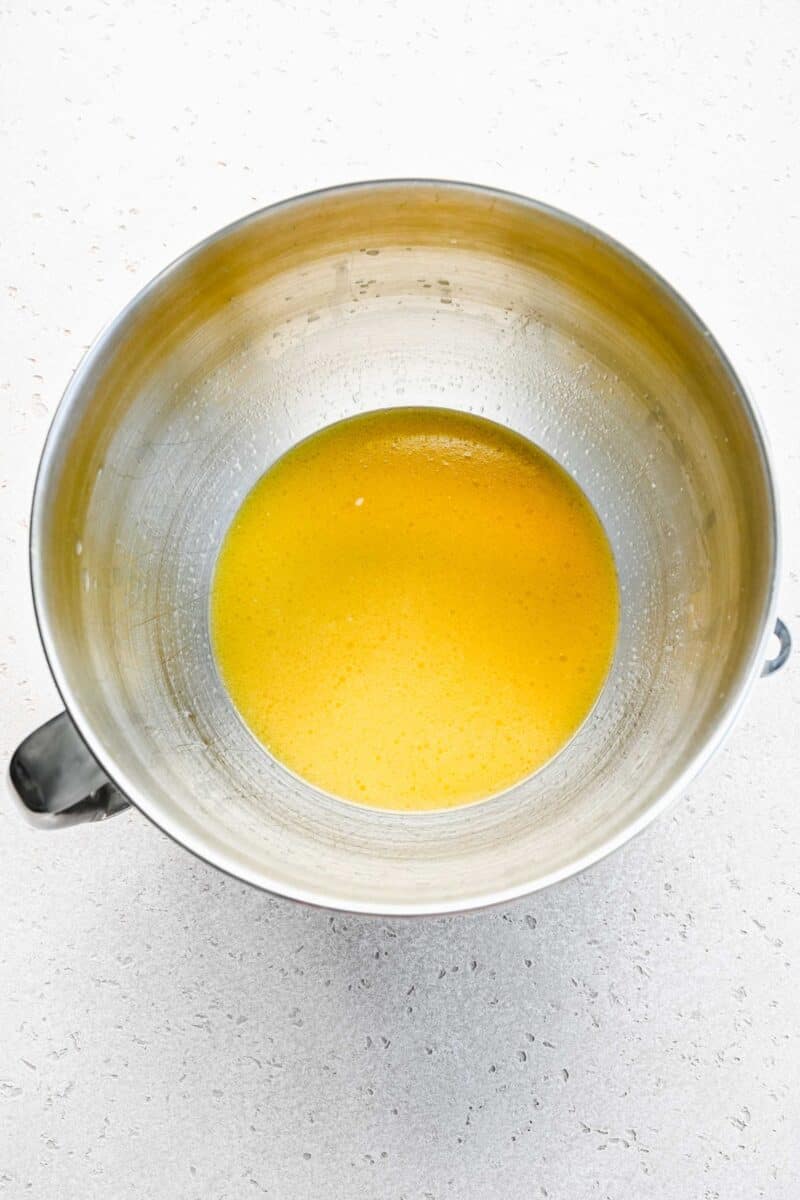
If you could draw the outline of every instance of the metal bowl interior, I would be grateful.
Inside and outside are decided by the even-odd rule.
[[[54,422],[37,484],[32,533],[34,589],[45,648],[68,707],[93,752],[130,798],[172,836],[209,861],[269,890],[334,907],[389,913],[449,911],[508,899],[570,874],[625,840],[686,784],[725,732],[759,667],[769,626],[776,560],[774,496],[762,436],[740,384],[702,324],[652,272],[596,231],[531,201],[465,185],[402,182],[348,187],[305,197],[250,216],[191,251],[154,281],[99,339],[72,381]],[[611,675],[589,722],[548,767],[502,796],[461,810],[412,816],[360,809],[324,795],[291,775],[246,733],[218,679],[208,639],[208,592],[219,544],[243,496],[275,457],[319,427],[359,411],[404,404],[445,406],[483,414],[532,438],[573,474],[599,513],[614,547],[622,594],[621,630]]]

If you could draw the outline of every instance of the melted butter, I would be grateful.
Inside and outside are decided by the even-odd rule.
[[[550,457],[522,437],[484,419],[440,409],[401,408],[357,416],[324,429],[291,449],[267,471],[242,504],[221,548],[211,596],[212,641],[221,675],[244,721],[273,754],[298,775],[341,798],[376,807],[421,811],[469,803],[501,791],[535,771],[569,741],[594,705],[611,663],[618,621],[618,590],[612,553],[601,523],[581,490]]]

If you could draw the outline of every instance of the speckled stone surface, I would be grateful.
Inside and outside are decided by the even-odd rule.
[[[687,797],[636,842],[581,877],[505,910],[468,917],[402,923],[334,916],[256,894],[193,860],[135,813],[54,836],[29,831],[0,800],[0,1197],[225,1200],[254,1197],[380,1200],[795,1199],[800,1193],[800,793],[798,664],[757,687],[735,733]],[[533,194],[594,220],[650,260],[699,308],[747,378],[766,416],[784,494],[785,564],[780,612],[800,632],[800,270],[800,18],[794,4],[678,4],[371,5],[83,3],[66,6],[3,5],[0,226],[0,755],[6,759],[21,736],[59,707],[36,637],[26,578],[27,509],[37,460],[49,419],[72,369],[100,326],[164,263],[207,232],[252,208],[299,191],[351,178],[414,174],[473,179]]]

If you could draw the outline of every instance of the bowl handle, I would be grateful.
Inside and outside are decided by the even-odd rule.
[[[62,712],[28,736],[15,751],[9,766],[9,780],[13,796],[27,821],[38,828],[57,829],[81,823],[103,820],[129,807],[129,802],[111,782],[89,752],[66,712]]]
[[[774,635],[779,643],[778,652],[774,657],[765,661],[761,673],[762,677],[768,676],[782,668],[788,659],[791,651],[792,641],[790,633],[785,623],[779,617],[775,623]]]

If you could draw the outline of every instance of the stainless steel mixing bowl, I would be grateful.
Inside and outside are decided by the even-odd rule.
[[[680,793],[718,745],[762,667],[773,627],[777,556],[776,501],[763,433],[739,379],[703,324],[662,280],[624,249],[578,220],[520,197],[463,184],[402,181],[355,185],[301,197],[247,217],[191,250],[150,284],[97,340],[67,389],[47,440],[35,493],[31,542],[33,588],[44,647],[68,712],[23,743],[12,762],[12,778],[29,811],[55,824],[105,815],[131,801],[184,847],[241,879],[291,897],[340,908],[397,915],[458,910],[510,899],[576,872],[629,839]],[[347,805],[296,779],[255,742],[236,715],[215,669],[209,642],[208,590],[219,544],[242,498],[274,458],[317,428],[358,411],[403,404],[447,406],[492,417],[535,440],[573,474],[599,513],[614,547],[621,587],[621,628],[611,676],[588,723],[555,761],[511,791],[477,806],[434,814],[400,815]]]

